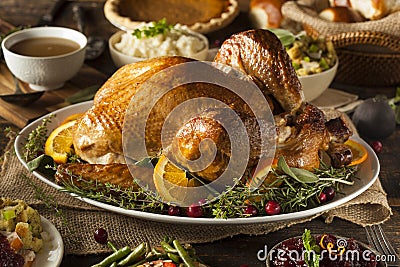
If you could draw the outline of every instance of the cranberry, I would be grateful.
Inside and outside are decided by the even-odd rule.
[[[318,197],[319,204],[320,203],[325,203],[327,201],[327,197],[325,193],[323,192],[322,191]]]
[[[265,211],[267,215],[276,215],[280,213],[281,211],[281,207],[279,203],[273,200],[269,200],[266,204],[265,207]]]
[[[108,234],[106,230],[102,228],[98,228],[94,233],[94,238],[96,241],[97,242],[101,244],[106,244],[108,239]]]
[[[168,215],[172,216],[176,216],[180,215],[180,208],[176,206],[170,206],[168,209]]]
[[[326,201],[328,201],[332,200],[335,196],[335,191],[332,187],[328,187],[324,189],[323,192],[326,196]]]
[[[203,216],[203,211],[202,207],[197,204],[193,204],[188,207],[186,212],[189,217],[198,218]]]
[[[250,204],[248,205],[244,208],[244,214],[251,215],[249,216],[254,216],[258,215],[258,209],[253,205]]]
[[[382,143],[379,141],[374,141],[370,142],[370,144],[371,146],[375,152],[376,153],[378,154],[379,153],[382,151]]]

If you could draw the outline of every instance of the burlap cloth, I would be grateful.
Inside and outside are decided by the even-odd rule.
[[[61,233],[64,242],[66,254],[75,254],[79,255],[95,253],[108,252],[108,248],[93,241],[93,232],[99,227],[107,228],[111,240],[119,247],[129,244],[133,245],[148,240],[153,243],[158,243],[165,236],[174,236],[183,242],[198,243],[211,242],[220,239],[240,234],[255,235],[265,234],[274,231],[299,223],[311,220],[319,216],[324,216],[327,223],[331,223],[335,216],[360,225],[376,224],[386,221],[392,213],[387,201],[386,195],[378,179],[373,186],[360,196],[345,204],[330,211],[299,220],[251,225],[230,225],[226,226],[208,225],[191,225],[162,223],[129,217],[106,211],[85,203],[65,193],[60,192],[39,180],[29,173],[18,160],[13,149],[13,140],[11,140],[4,155],[0,177],[0,196],[22,199],[39,210],[40,214],[51,221]],[[57,216],[55,210],[47,208],[45,202],[40,201],[35,195],[35,191],[30,183],[32,181],[44,191],[45,195],[53,197],[58,202],[58,209],[62,211],[63,217]],[[30,179],[23,178],[25,174]]]

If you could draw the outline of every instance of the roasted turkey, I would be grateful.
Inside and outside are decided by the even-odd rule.
[[[246,103],[235,94],[223,87],[208,83],[192,83],[179,86],[165,94],[154,105],[152,97],[157,93],[150,91],[141,94],[142,85],[159,72],[169,67],[193,61],[191,59],[180,57],[161,57],[127,65],[119,69],[99,90],[94,99],[93,106],[75,124],[73,142],[76,153],[84,160],[91,164],[105,164],[126,163],[123,155],[122,132],[125,117],[130,101],[136,97],[135,102],[139,105],[134,109],[139,113],[152,105],[145,131],[145,142],[148,153],[155,155],[162,149],[161,134],[163,123],[171,111],[185,100],[202,97],[206,97],[220,100],[240,115],[250,138],[250,156],[248,168],[256,164],[260,150],[259,144],[260,132],[252,113]],[[224,42],[214,60],[215,62],[230,66],[248,75],[260,89],[273,111],[277,136],[275,157],[284,156],[290,166],[312,170],[319,167],[319,151],[329,151],[332,155],[340,153],[340,146],[352,133],[339,117],[339,123],[327,123],[324,113],[316,107],[305,102],[300,82],[292,66],[290,59],[280,41],[274,34],[267,30],[252,30],[235,34]],[[227,133],[216,121],[212,121],[213,116],[217,116],[220,111],[212,110],[203,110],[199,107],[199,115],[182,124],[177,132],[171,133],[171,147],[167,151],[181,167],[190,169],[182,158],[174,157],[177,148],[187,160],[194,160],[200,157],[199,143],[204,139],[212,139],[216,145],[217,150],[214,162],[196,174],[206,180],[213,181],[226,167],[229,161],[230,149]],[[191,75],[187,73],[174,73],[169,79],[158,81],[167,85],[175,79],[179,79],[181,75]],[[337,133],[348,133],[342,138],[337,138]],[[133,134],[132,142],[135,142],[135,129],[130,129]],[[334,161],[338,165],[345,163],[340,161]]]

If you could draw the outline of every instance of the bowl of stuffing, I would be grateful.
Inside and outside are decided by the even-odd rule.
[[[119,31],[112,35],[109,40],[109,47],[111,56],[114,63],[117,67],[151,58],[165,56],[182,56],[199,60],[206,60],[209,46],[208,39],[203,35],[191,30],[186,26],[178,24],[174,25],[168,25],[164,19],[157,22],[142,23],[135,30],[127,31]]]
[[[339,62],[333,44],[322,37],[315,38],[308,35],[304,32],[301,32],[295,35],[289,31],[282,29],[268,29],[278,36],[292,61],[292,64],[301,83],[306,101],[311,101],[319,97],[329,86],[333,80],[336,74]]]

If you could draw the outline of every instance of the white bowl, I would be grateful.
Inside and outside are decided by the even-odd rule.
[[[339,62],[336,59],[336,64],[329,69],[320,73],[303,76],[298,76],[301,83],[306,101],[308,102],[313,100],[319,97],[329,86],[333,80],[336,74]]]
[[[85,56],[85,48],[87,43],[87,39],[84,34],[72,29],[60,27],[35,27],[16,32],[6,37],[1,44],[7,66],[14,75],[19,79],[29,84],[32,89],[40,91],[57,89],[63,86],[65,82],[69,80],[77,74],[83,64]],[[21,55],[8,50],[15,44],[21,41],[31,38],[37,38],[39,37],[55,37],[68,39],[77,43],[80,47],[72,52],[56,56],[37,57]]]
[[[116,67],[121,67],[127,64],[134,63],[140,61],[146,60],[148,58],[136,57],[128,55],[127,55],[119,51],[115,48],[115,44],[119,42],[120,42],[122,34],[127,33],[124,31],[118,31],[109,38],[109,48],[111,57]],[[207,59],[208,53],[208,49],[209,45],[208,40],[203,34],[192,32],[205,43],[205,48],[200,51],[191,57],[191,58],[202,61]]]

